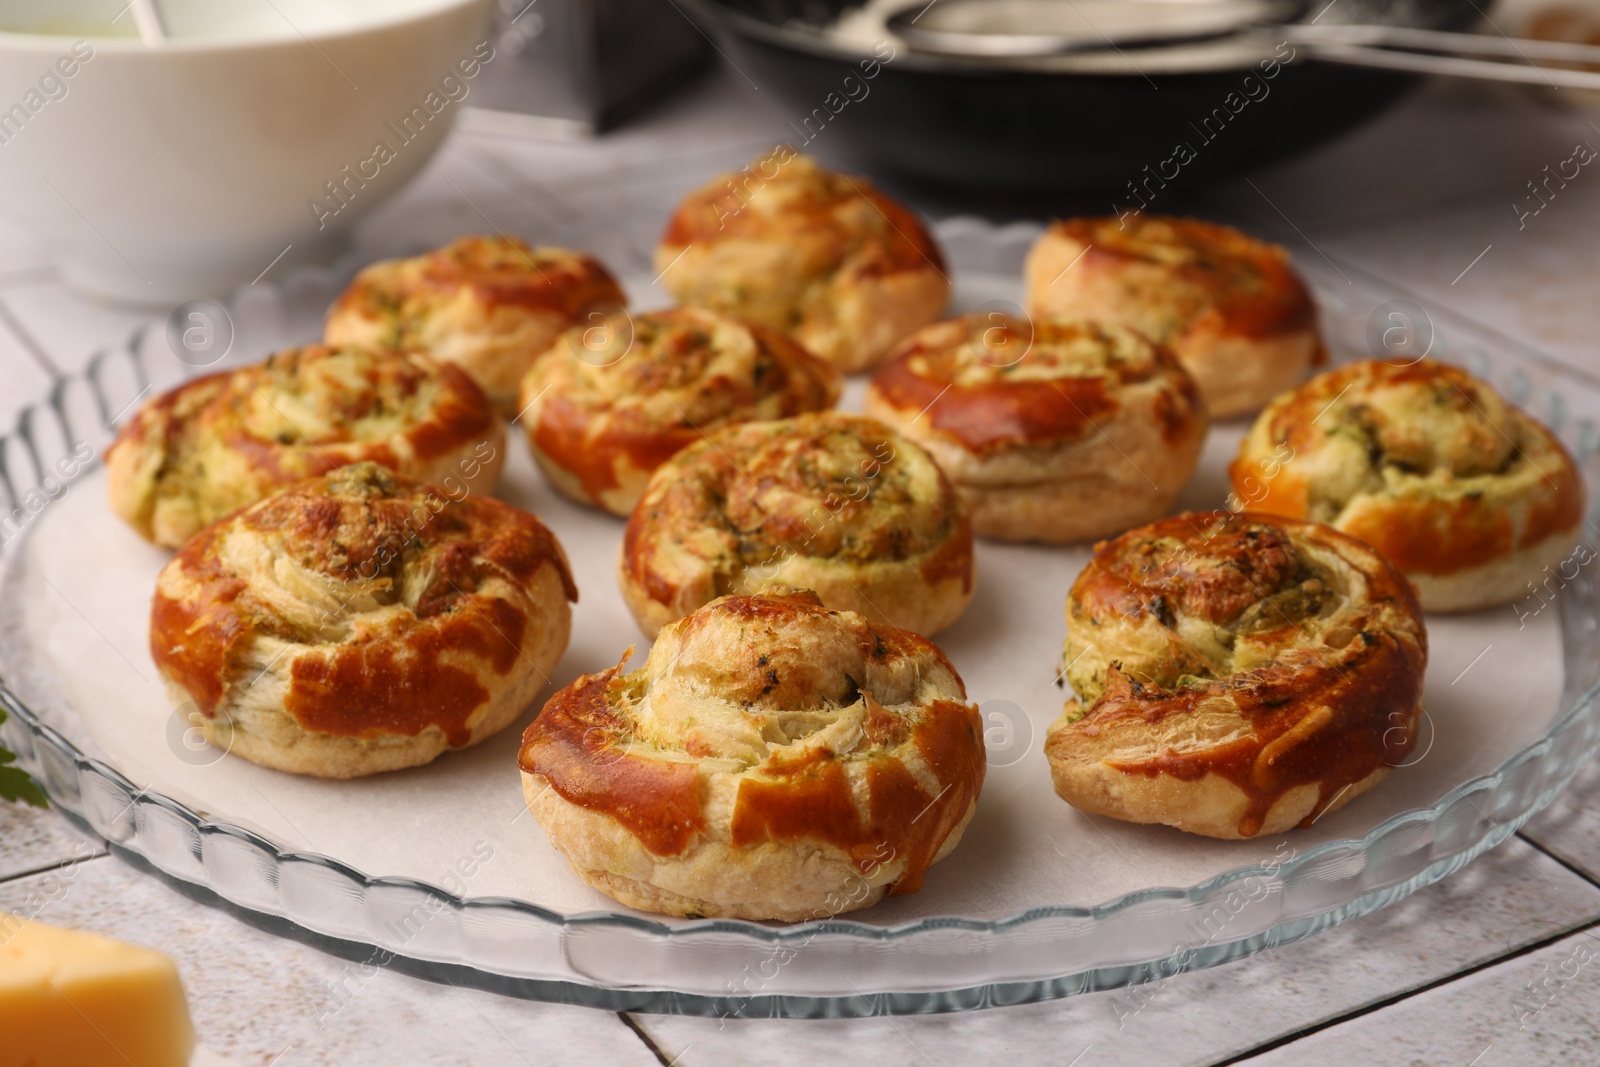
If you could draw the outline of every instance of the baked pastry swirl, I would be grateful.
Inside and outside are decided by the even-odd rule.
[[[1168,513],[1196,468],[1209,420],[1194,381],[1168,352],[1131,330],[1105,324],[1048,320],[1035,323],[995,313],[950,320],[924,328],[899,346],[893,359],[876,372],[866,396],[866,411],[927,448],[967,503],[977,535],[1008,541],[1072,542],[1107,536]]]
[[[1273,402],[1256,421],[1229,470],[1236,497],[1254,510],[1323,521],[1370,543],[1415,583],[1425,610],[1458,612],[1508,602],[1526,595],[1548,566],[1555,566],[1578,542],[1586,493],[1573,459],[1551,431],[1503,399],[1490,385],[1452,366],[1425,359],[1403,367],[1375,360],[1348,364],[1317,377]]]
[[[1325,359],[1310,295],[1283,247],[1261,241],[1231,228],[1191,219],[1130,213],[1122,217],[1078,218],[1055,222],[1032,247],[1024,268],[1029,313],[1036,318],[1091,318],[1128,326],[1169,347],[1197,381],[1213,417],[1228,418],[1254,411]]]
[[[374,461],[412,477],[480,493],[493,491],[504,461],[505,426],[480,389],[461,370],[414,353],[312,345],[278,352],[260,364],[194,379],[148,402],[126,423],[106,453],[109,506],[147,539],[174,549],[205,526],[283,486],[359,461]]]
[[[488,497],[457,495],[362,462],[288,488],[208,528],[185,545],[160,574],[151,610],[151,653],[176,706],[193,705],[207,739],[257,764],[308,775],[347,778],[427,763],[443,751],[476,743],[510,724],[538,693],[566,647],[570,629],[570,601],[577,597],[564,553],[553,535],[534,516]]]
[[[641,670],[585,675],[553,697],[525,733],[519,758],[528,807],[585,883],[633,908],[676,915],[803,921],[867,906],[886,896],[917,892],[929,866],[954,849],[975,807],[986,769],[980,719],[954,669],[939,650],[917,634],[873,625],[856,613],[827,610],[809,591],[782,590],[763,595],[722,597],[662,631]]]
[[[624,308],[627,299],[615,279],[599,261],[587,255],[557,247],[534,247],[515,237],[466,236],[422,256],[376,262],[362,270],[328,311],[324,336],[327,343],[422,349],[437,359],[462,366],[506,416],[514,415],[519,384],[536,359],[570,326]]]
[[[1428,651],[1420,607],[1405,577],[1367,545],[1319,523],[1223,510],[1174,516],[1102,544],[1074,583],[1067,604],[1066,674],[1076,695],[1047,734],[1045,749],[1058,795],[1085,812],[1141,823],[1161,823],[1213,838],[1247,838],[1307,825],[1378,783],[1404,759],[1414,742]]]
[[[688,195],[674,214],[656,249],[656,266],[663,284],[682,303],[709,306],[789,333],[809,351],[850,374],[872,366],[906,335],[943,314],[950,287],[941,250],[914,214],[861,179],[823,169],[811,159],[785,147],[753,161],[744,171],[722,175]]]
[[[831,608],[860,612],[874,623],[931,634],[951,624],[965,608],[975,588],[971,524],[951,483],[923,448],[872,419],[828,412],[728,427],[683,450],[656,470],[628,522],[618,566],[623,595],[642,629],[649,635],[725,593],[753,593],[775,584],[810,588]]]
[[[522,385],[522,422],[535,458],[557,489],[572,498],[626,517],[640,497],[650,474],[666,459],[709,432],[735,422],[780,418],[831,407],[839,395],[839,373],[778,332],[706,309],[680,308],[630,316],[621,313],[593,327],[574,327],[530,372]]]

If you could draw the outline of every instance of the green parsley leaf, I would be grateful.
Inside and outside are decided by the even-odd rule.
[[[22,768],[7,765],[13,763],[17,756],[0,746],[0,799],[15,801],[24,801],[38,808],[48,808],[48,802],[43,792]],[[5,722],[6,712],[0,708],[0,723]]]

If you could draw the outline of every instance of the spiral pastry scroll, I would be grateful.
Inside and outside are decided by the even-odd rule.
[[[1240,839],[1308,824],[1380,782],[1411,748],[1420,711],[1428,644],[1419,606],[1406,578],[1367,545],[1319,523],[1221,511],[1177,516],[1127,533],[1101,546],[1075,582],[1067,603],[1066,673],[1076,695],[1050,730],[1045,747],[1058,795],[1084,811],[1136,822],[1162,823],[1207,836]]]
[[[536,460],[558,489],[571,498],[626,516],[637,502],[651,473],[672,455],[716,429],[739,422],[781,418],[831,407],[839,395],[839,373],[776,331],[704,309],[680,308],[637,315],[618,314],[568,332],[527,376],[522,387],[521,418]]]
[[[764,595],[723,597],[664,629],[641,669],[625,674],[620,667],[583,677],[552,698],[525,734],[520,760],[529,808],[584,882],[629,906],[667,914],[798,921],[825,917],[919,889],[930,865],[954,849],[975,807],[985,770],[980,721],[957,674],[939,650],[916,634],[871,624],[855,613],[829,610],[809,591],[777,590]]]
[[[194,379],[146,403],[125,425],[107,452],[109,504],[146,539],[174,549],[208,524],[280,488],[353,462],[372,461],[418,479],[464,486],[472,492],[492,492],[504,461],[504,425],[481,391],[460,369],[414,353],[313,345],[278,352],[261,364]]]
[[[426,763],[444,751],[476,743],[509,724],[545,685],[569,638],[571,602],[577,595],[564,553],[553,535],[532,515],[495,500],[417,482],[363,462],[293,486],[203,530],[161,571],[151,609],[151,653],[176,705],[187,710],[208,739],[232,753],[272,768],[325,777],[346,778]]]
[[[1325,359],[1310,292],[1294,269],[1287,250],[1228,227],[1191,219],[1132,213],[1120,217],[1078,218],[1057,222],[1036,241],[1025,266],[1028,311],[1036,318],[1093,319],[1127,326],[1170,348],[1198,383],[1213,417],[1228,418],[1254,411]]]
[[[944,312],[950,288],[941,251],[917,216],[863,179],[829,171],[785,146],[754,161],[742,171],[723,175],[688,195],[672,217],[658,245],[655,259],[662,283],[683,303],[710,307],[790,333],[804,348],[848,373],[863,370],[879,362],[896,342]]]
[[[1572,549],[1579,537],[1585,498],[1582,478],[1570,455],[1550,430],[1504,400],[1491,386],[1454,367],[1426,359],[1404,366],[1374,360],[1349,364],[1319,376],[1273,402],[1256,422],[1229,470],[1238,504],[1251,509],[1326,522],[1374,546],[1416,584],[1423,607],[1431,611],[1469,610],[1529,596]]]
[[[640,626],[650,634],[723,594],[755,592],[775,584],[813,589],[829,607],[859,612],[875,623],[931,634],[953,622],[970,600],[975,582],[971,523],[949,480],[921,447],[870,418],[819,412],[790,419],[732,426],[684,450],[658,468],[628,522],[618,568],[623,593]]]
[[[926,446],[947,473],[968,506],[978,535],[997,539],[1071,542],[1107,536],[1167,513],[1196,468],[1209,421],[1195,383],[1169,352],[1129,329],[1091,322],[1028,321],[1001,314],[977,314],[924,328],[907,340],[875,375],[867,394],[866,411]]]
[[[519,383],[533,364],[573,323],[594,321],[625,306],[626,296],[603,264],[588,255],[553,246],[536,247],[514,237],[466,236],[418,257],[381,261],[362,270],[329,310],[323,336],[328,343],[419,349],[465,370],[506,416],[513,416]]]

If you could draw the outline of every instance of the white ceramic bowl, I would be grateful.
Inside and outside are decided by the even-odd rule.
[[[0,7],[0,208],[38,231],[70,283],[95,295],[163,304],[218,293],[255,277],[291,244],[291,261],[336,246],[352,219],[394,192],[437,148],[494,54],[488,25],[492,0],[159,0],[169,39],[154,49],[140,42],[124,0],[9,0]]]

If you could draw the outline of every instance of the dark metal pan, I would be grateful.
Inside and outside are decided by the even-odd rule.
[[[859,0],[681,0],[716,36],[737,67],[793,114],[791,143],[802,150],[823,137],[866,169],[973,191],[1054,194],[1110,193],[1135,206],[1132,198],[1217,179],[1290,156],[1335,138],[1385,109],[1417,81],[1414,75],[1313,61],[1286,41],[1226,41],[1043,57],[981,59],[916,53],[888,35],[844,41],[826,31],[842,14],[863,7]],[[1472,0],[1337,0],[1306,20],[1452,30],[1467,29],[1481,16]]]

